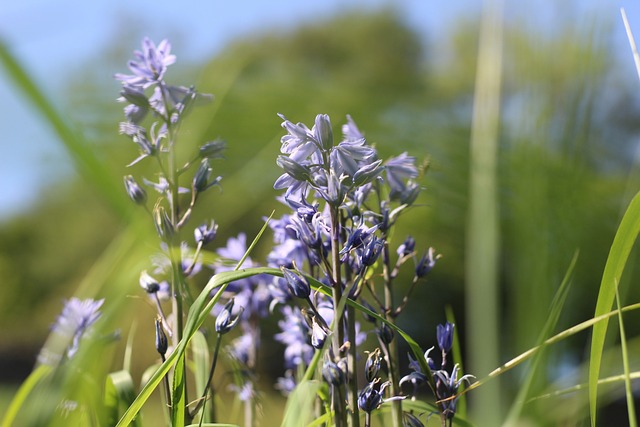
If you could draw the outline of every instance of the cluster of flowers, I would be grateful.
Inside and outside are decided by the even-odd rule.
[[[261,340],[260,319],[277,314],[281,318],[275,340],[284,345],[284,371],[276,387],[288,394],[322,358],[322,375],[331,390],[329,403],[336,425],[346,425],[349,417],[356,426],[361,409],[367,417],[385,401],[392,401],[395,422],[421,423],[414,415],[401,412],[402,383],[429,384],[435,394],[443,420],[454,418],[458,388],[472,376],[458,377],[458,365],[449,373],[445,368],[453,337],[453,324],[438,326],[438,343],[443,355],[439,370],[425,352],[426,365],[411,361],[413,372],[401,379],[394,325],[416,287],[435,265],[439,257],[431,247],[419,257],[414,239],[409,236],[393,252],[389,236],[402,213],[414,205],[421,189],[416,180],[420,173],[414,157],[404,153],[383,161],[349,115],[342,129],[342,138],[336,144],[329,116],[320,113],[311,127],[282,118],[285,131],[277,164],[283,172],[273,186],[284,193],[279,199],[291,212],[269,222],[275,243],[264,264],[280,275],[257,274],[231,283],[224,289],[223,300],[213,308],[217,338],[205,393],[189,411],[193,418],[207,401],[222,337],[239,323],[241,332],[226,348],[236,368],[234,388],[240,399],[250,404],[255,396],[256,363]],[[149,157],[158,164],[157,182],[143,179],[144,185],[160,193],[151,210],[147,206],[147,192],[131,174],[123,178],[129,198],[149,211],[161,242],[161,255],[153,259],[154,270],[140,273],[140,285],[157,306],[156,348],[162,359],[181,339],[184,314],[191,299],[187,279],[202,271],[201,250],[215,239],[218,225],[212,220],[193,229],[193,249],[181,238],[200,194],[220,182],[220,177],[213,178],[210,162],[220,156],[225,144],[219,141],[206,142],[185,164],[179,166],[175,150],[176,134],[184,116],[197,98],[207,98],[191,88],[168,85],[164,78],[167,67],[176,61],[166,40],[156,45],[146,38],[129,65],[132,75],[115,75],[122,83],[121,101],[127,104],[124,109],[126,121],[120,124],[120,132],[137,144],[141,153],[129,166]],[[100,301],[71,301],[58,322],[59,329],[73,329],[69,357],[76,351],[81,336],[99,316]],[[207,267],[220,274],[242,261],[245,269],[261,265],[247,256],[246,236],[242,233],[217,250],[217,262]],[[362,358],[367,335],[356,317],[361,311],[376,333],[379,347],[369,352],[365,366],[365,386],[358,391],[357,361]],[[395,281],[409,261],[413,262],[413,282],[398,304]],[[189,188],[180,187],[179,182],[193,168]],[[149,116],[153,117],[149,126],[142,125]],[[164,315],[170,301],[172,313]],[[167,401],[172,399],[166,382]],[[420,366],[429,366],[426,374]]]

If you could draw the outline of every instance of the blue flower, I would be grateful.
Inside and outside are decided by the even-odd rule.
[[[285,345],[284,358],[285,368],[295,370],[298,366],[310,363],[315,349],[308,342],[309,328],[304,320],[298,307],[282,306],[283,319],[277,322],[282,331],[274,336],[277,341]]]
[[[131,200],[138,204],[144,204],[147,197],[146,192],[135,180],[132,175],[126,175],[124,179],[125,188]]]
[[[415,165],[415,158],[404,152],[398,156],[388,159],[385,163],[385,167],[388,184],[391,189],[392,193],[400,193],[406,189],[406,180],[418,177],[418,171]]]
[[[216,318],[215,325],[215,329],[220,335],[225,334],[232,330],[235,325],[237,324],[241,314],[244,309],[245,308],[241,307],[239,312],[233,312],[234,303],[234,299],[232,298],[225,304],[224,309],[220,312]]]
[[[453,343],[454,331],[454,327],[455,325],[447,321],[444,325],[437,325],[437,339],[438,345],[441,350],[444,354],[448,353],[451,349]]]
[[[128,66],[133,75],[116,74],[115,78],[121,81],[126,85],[136,87],[146,88],[159,83],[163,78],[166,71],[167,67],[175,62],[176,57],[170,54],[171,46],[167,39],[163,40],[156,46],[150,39],[145,37],[142,42],[142,50],[137,50],[133,52],[136,59],[128,62]]]
[[[83,336],[94,323],[98,320],[101,315],[99,310],[105,299],[96,300],[90,299],[81,300],[74,297],[66,301],[62,312],[58,317],[52,328],[55,332],[72,340],[71,344],[67,347],[67,357],[72,358],[78,350],[80,341]]]
[[[203,224],[197,227],[194,231],[194,238],[197,243],[201,243],[205,245],[209,243],[215,239],[217,232],[218,226],[212,219],[209,224]]]
[[[448,419],[452,419],[455,414],[458,397],[457,396],[459,388],[465,380],[470,385],[472,377],[475,380],[475,376],[468,374],[458,379],[459,367],[457,363],[450,374],[444,370],[439,370],[434,373],[436,380],[436,397],[442,407],[442,412]]]
[[[416,266],[415,273],[416,277],[421,278],[427,275],[435,265],[437,260],[442,256],[435,253],[434,248],[429,248],[427,252],[421,258]]]

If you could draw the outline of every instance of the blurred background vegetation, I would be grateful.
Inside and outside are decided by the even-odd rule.
[[[465,229],[468,202],[469,146],[476,69],[479,21],[473,19],[461,20],[433,43],[426,43],[391,7],[375,11],[341,14],[291,29],[250,35],[232,42],[219,54],[191,64],[180,61],[169,70],[169,80],[184,85],[196,80],[199,91],[216,95],[213,103],[195,109],[179,143],[187,150],[218,136],[229,143],[225,160],[214,164],[214,173],[223,176],[222,192],[210,191],[192,223],[212,217],[220,224],[218,246],[241,231],[254,236],[272,210],[282,211],[271,185],[279,174],[275,163],[282,131],[277,113],[310,124],[317,113],[329,113],[336,131],[349,113],[384,157],[406,151],[429,164],[419,205],[408,214],[394,239],[398,244],[411,233],[422,250],[433,245],[443,256],[427,283],[416,292],[399,324],[427,349],[435,342],[435,325],[445,320],[445,306],[451,306],[465,347],[465,299]],[[500,364],[535,345],[555,293],[576,251],[580,251],[572,287],[556,332],[591,317],[606,257],[622,212],[640,186],[636,161],[640,111],[639,94],[634,70],[620,68],[619,48],[611,48],[610,28],[618,23],[579,18],[544,35],[516,22],[506,22],[499,145],[500,284]],[[65,297],[100,295],[120,302],[117,311],[110,313],[111,327],[127,334],[134,319],[138,321],[136,352],[150,354],[137,361],[139,371],[153,359],[151,332],[153,311],[142,298],[136,279],[156,244],[151,226],[133,206],[117,207],[80,165],[87,159],[75,158],[78,173],[45,189],[31,209],[0,222],[0,382],[7,397],[29,372]],[[73,128],[110,175],[105,184],[120,191],[126,164],[138,155],[134,145],[116,133],[122,106],[114,102],[119,86],[105,70],[125,71],[126,60],[144,34],[124,29],[107,50],[67,75],[66,104],[58,107],[70,117]],[[585,381],[579,374],[587,350],[588,334],[584,333],[551,348],[534,390],[540,395],[554,381],[565,386]],[[585,397],[569,400],[546,399],[526,407],[531,418],[544,413],[550,426],[573,420],[577,423],[587,414]],[[503,381],[504,406],[519,388],[523,370],[516,370]],[[621,286],[624,302],[640,301],[633,272],[628,272]],[[632,313],[626,325],[631,345],[640,346],[638,316]],[[263,362],[264,392],[282,372],[269,370]],[[265,357],[278,357],[279,347],[265,338]],[[264,238],[253,260],[260,260],[268,250],[268,238]],[[602,374],[619,373],[615,357]],[[121,360],[122,346],[115,345],[110,354]],[[135,174],[144,174],[144,164],[134,166]],[[610,412],[617,411],[613,394]],[[481,377],[489,372],[472,372]]]

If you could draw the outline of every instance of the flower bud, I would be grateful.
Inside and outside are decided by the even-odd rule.
[[[370,413],[374,410],[378,408],[383,402],[382,392],[385,388],[383,386],[379,391],[375,388],[377,381],[368,383],[365,387],[360,393],[358,397],[358,405],[360,409],[368,413]]]
[[[209,180],[211,176],[212,170],[210,166],[207,158],[203,158],[201,162],[199,167],[193,179],[193,191],[197,192],[201,192],[205,190],[209,187]]]
[[[423,256],[417,264],[415,273],[416,277],[421,278],[427,275],[435,265],[440,256],[435,254],[435,250],[433,248],[429,248],[428,252],[425,254]]]
[[[139,284],[148,294],[152,294],[158,292],[160,288],[159,282],[154,278],[148,274],[146,270],[145,270],[140,273]]]
[[[310,293],[310,285],[308,281],[304,276],[297,274],[291,270],[283,267],[280,268],[286,281],[289,289],[292,294],[298,298],[305,299],[309,297]]]
[[[336,363],[330,361],[326,361],[323,366],[322,373],[324,379],[330,384],[334,386],[339,386],[345,383],[345,377],[344,373]]]
[[[382,359],[379,347],[376,350],[370,353],[365,364],[365,378],[367,382],[371,382],[375,380],[378,376],[381,368]]]
[[[155,343],[156,349],[160,355],[164,357],[167,351],[168,347],[168,342],[167,337],[164,331],[161,318],[157,317],[155,321],[155,328],[156,336]]]
[[[204,245],[211,242],[215,239],[217,233],[218,225],[212,220],[210,224],[211,225],[203,224],[197,227],[194,231],[194,236],[196,243],[201,243]]]
[[[215,326],[215,331],[222,335],[227,333],[232,330],[239,320],[240,316],[244,309],[241,306],[239,313],[235,314],[232,313],[233,308],[234,304],[234,299],[230,299],[225,305],[222,311],[218,315],[216,319]]]
[[[124,177],[124,182],[127,193],[132,201],[138,204],[144,204],[147,197],[146,192],[135,180],[132,175],[128,175]]]
[[[379,337],[382,341],[383,343],[387,344],[391,343],[394,338],[394,332],[386,323],[382,323],[380,327],[379,329],[378,327],[377,333]]]
[[[311,179],[310,170],[305,166],[286,156],[279,155],[276,161],[277,165],[285,171],[289,175],[295,179],[299,181],[310,181]]]
[[[175,229],[172,222],[163,206],[157,204],[154,209],[153,214],[154,220],[154,224],[159,237],[165,241],[170,241],[175,234]]]
[[[316,115],[314,131],[315,134],[321,149],[325,151],[329,151],[333,146],[333,138],[331,125],[329,117],[327,114],[320,114]]]
[[[455,325],[447,321],[444,325],[437,325],[437,339],[439,348],[445,353],[448,353],[451,349],[453,344],[454,330]]]
[[[403,243],[399,246],[397,250],[397,254],[401,257],[407,256],[414,252],[415,248],[415,240],[412,236],[408,236]]]
[[[208,142],[201,146],[199,150],[199,154],[201,158],[211,159],[220,158],[222,157],[222,153],[226,147],[226,142],[217,138],[216,140]]]

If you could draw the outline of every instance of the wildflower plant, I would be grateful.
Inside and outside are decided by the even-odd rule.
[[[136,145],[139,153],[128,165],[130,172],[123,178],[124,190],[132,202],[144,209],[157,236],[157,252],[139,273],[137,291],[147,296],[156,313],[148,318],[155,332],[147,347],[157,355],[158,363],[149,369],[141,388],[136,393],[131,373],[124,369],[109,375],[105,408],[109,425],[141,425],[140,411],[156,389],[162,389],[163,410],[171,426],[225,422],[225,412],[216,408],[217,395],[230,388],[244,405],[245,425],[254,425],[259,393],[257,363],[261,357],[260,344],[270,338],[284,346],[281,379],[273,386],[296,402],[296,393],[313,383],[315,392],[302,398],[313,401],[314,412],[303,416],[338,426],[370,426],[372,414],[385,405],[390,407],[392,426],[420,425],[419,416],[403,410],[403,384],[428,385],[434,394],[433,411],[439,413],[443,427],[453,421],[461,386],[474,377],[465,375],[458,379],[459,365],[448,367],[454,329],[450,322],[437,327],[437,341],[442,353],[442,365],[437,367],[419,345],[396,325],[417,286],[424,282],[440,257],[433,248],[418,250],[419,245],[410,235],[399,243],[392,240],[393,231],[404,213],[415,206],[421,188],[417,181],[423,171],[408,152],[383,160],[349,115],[337,138],[328,114],[318,114],[312,126],[292,122],[280,114],[285,132],[276,162],[282,173],[273,186],[287,212],[278,218],[270,218],[250,245],[244,232],[228,240],[225,246],[212,250],[219,228],[213,218],[198,225],[190,222],[202,194],[222,181],[213,172],[212,162],[220,158],[225,144],[218,140],[205,142],[184,160],[178,139],[186,115],[198,101],[212,98],[191,87],[170,85],[166,79],[168,67],[176,62],[166,39],[157,44],[146,38],[128,65],[131,74],[116,74],[122,85],[119,102],[126,104],[119,131]],[[73,358],[99,317],[104,301],[70,299],[54,328],[69,339],[64,358]],[[274,244],[263,263],[250,258],[251,249],[267,227],[272,230]],[[221,354],[225,356],[234,382],[226,389],[220,387],[215,374]],[[402,377],[398,341],[400,337],[409,344],[412,373]],[[260,327],[266,317],[275,317],[280,331],[271,337]],[[399,286],[400,272],[408,269],[414,278],[406,286]],[[142,162],[155,167],[152,177],[136,171]],[[371,334],[378,343],[374,348],[365,348]],[[203,288],[194,279],[199,275],[209,279]]]

